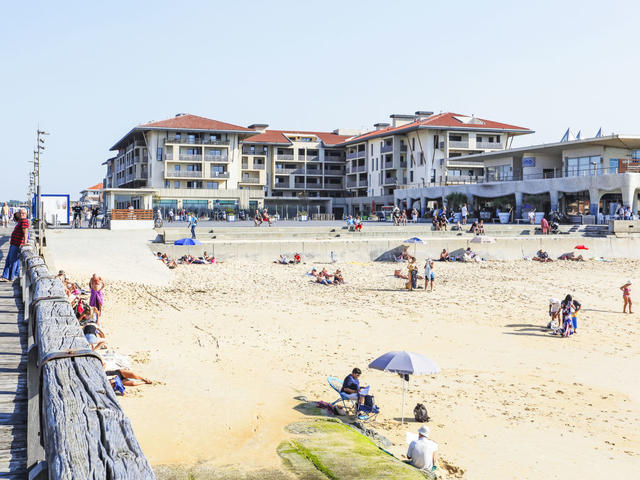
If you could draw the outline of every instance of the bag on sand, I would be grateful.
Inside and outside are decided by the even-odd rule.
[[[418,403],[414,409],[414,416],[416,421],[419,422],[428,422],[430,419],[426,408],[423,404],[419,403]]]

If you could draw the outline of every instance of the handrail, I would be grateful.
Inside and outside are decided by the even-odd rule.
[[[153,220],[153,210],[145,209],[111,209],[111,220]]]
[[[106,376],[101,362],[86,340],[71,306],[66,300],[62,283],[50,274],[46,266],[39,258],[33,245],[23,246],[20,253],[21,271],[20,281],[27,294],[23,297],[25,312],[32,311],[32,319],[29,323],[27,379],[29,400],[27,426],[27,466],[30,478],[62,479],[67,478],[130,478],[153,480],[155,476],[134,434],[130,421],[122,410]]]

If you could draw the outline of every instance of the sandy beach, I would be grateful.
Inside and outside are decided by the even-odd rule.
[[[355,365],[363,369],[362,384],[370,385],[382,412],[372,427],[392,441],[391,451],[399,456],[406,452],[405,431],[417,431],[412,412],[417,401],[428,406],[432,439],[439,443],[441,456],[458,477],[478,479],[513,478],[601,478],[632,478],[640,469],[640,384],[637,371],[640,364],[639,315],[623,315],[620,285],[638,270],[640,262],[632,261],[539,264],[525,261],[436,264],[436,290],[407,292],[392,274],[397,265],[386,263],[339,263],[349,284],[340,287],[314,285],[306,274],[312,264],[292,266],[232,263],[181,266],[171,272],[170,287],[111,281],[105,290],[106,303],[103,320],[110,346],[132,357],[135,371],[156,381],[155,385],[129,389],[121,402],[152,465],[207,463],[224,470],[283,469],[275,448],[286,436],[284,426],[305,416],[293,407],[301,403],[296,397],[333,402],[337,398],[325,382],[328,375],[344,377]],[[398,375],[366,369],[368,363],[384,352],[403,349],[426,354],[443,368],[437,376],[410,378],[405,413],[411,422],[401,426],[401,390]],[[566,339],[549,335],[545,328],[549,296],[562,297],[571,292],[583,305],[578,334]]]

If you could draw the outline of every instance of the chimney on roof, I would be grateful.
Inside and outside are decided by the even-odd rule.
[[[266,124],[256,123],[248,126],[249,130],[250,129],[256,130],[262,133],[264,133],[268,127],[270,125]]]
[[[413,122],[417,119],[416,115],[404,114],[393,114],[389,116],[391,118],[393,123],[393,127],[397,127],[401,126],[406,125]]]
[[[421,121],[426,119],[433,115],[434,112],[432,111],[416,111],[415,113],[417,121]]]
[[[353,136],[357,136],[363,133],[361,130],[355,129],[343,128],[339,128],[332,131],[333,134],[352,137]]]
[[[390,125],[389,123],[385,123],[381,122],[373,125],[376,130],[381,130],[389,127]]]

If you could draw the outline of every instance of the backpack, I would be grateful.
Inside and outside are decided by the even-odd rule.
[[[418,403],[414,409],[414,416],[416,421],[421,423],[430,421],[426,407],[422,404]]]

